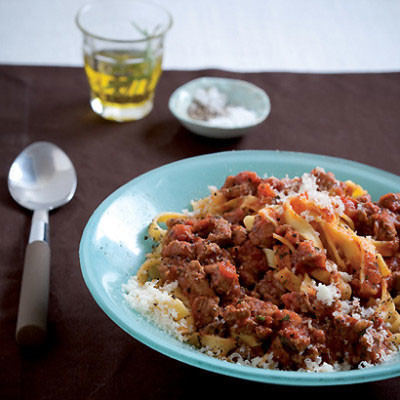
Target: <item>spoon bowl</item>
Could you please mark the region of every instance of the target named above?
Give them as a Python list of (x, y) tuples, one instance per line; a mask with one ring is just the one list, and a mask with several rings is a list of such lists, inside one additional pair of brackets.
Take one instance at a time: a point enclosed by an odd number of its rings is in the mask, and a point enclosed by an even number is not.
[(8, 186), (10, 194), (17, 203), (23, 207), (33, 211), (33, 215), (29, 241), (26, 249), (18, 312), (16, 339), (20, 345), (29, 346), (43, 343), (46, 335), (47, 315), (50, 269), (49, 227), (48, 211), (66, 204), (74, 195), (77, 184), (77, 177), (73, 164), (66, 154), (57, 146), (48, 142), (35, 142), (21, 152), (11, 166), (8, 178)]
[(53, 144), (48, 142), (35, 142), (23, 150), (14, 161), (10, 169), (8, 179), (8, 185), (10, 193), (14, 200), (23, 207), (33, 211), (41, 209), (51, 210), (60, 206), (68, 202), (73, 196), (75, 192), (77, 184), (77, 179), (74, 167), (71, 161), (68, 157), (60, 148)]

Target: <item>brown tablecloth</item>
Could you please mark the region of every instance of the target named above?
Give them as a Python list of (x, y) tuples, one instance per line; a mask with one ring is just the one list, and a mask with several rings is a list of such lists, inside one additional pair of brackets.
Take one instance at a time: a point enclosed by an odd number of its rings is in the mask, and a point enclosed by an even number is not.
[[(330, 388), (292, 388), (249, 382), (203, 371), (168, 358), (146, 347), (121, 330), (96, 305), (82, 279), (78, 256), (79, 239), (86, 222), (99, 203), (119, 186), (149, 170), (169, 162), (195, 155), (233, 149), (277, 149), (318, 153), (346, 158), (369, 164), (396, 174), (400, 174), (400, 73), (382, 74), (328, 75), (275, 73), (239, 74), (213, 70), (188, 72), (170, 71), (163, 74), (157, 91), (154, 111), (142, 121), (122, 124), (102, 120), (91, 111), (88, 101), (88, 88), (83, 70), (77, 68), (29, 67), (0, 66), (0, 215), (1, 219), (0, 242), (0, 399), (178, 399), (200, 397), (237, 398), (240, 393), (258, 397), (307, 395), (339, 398), (345, 397), (400, 399), (400, 378), (368, 384)], [(71, 203), (52, 213), (50, 219), (52, 259), (51, 290), (49, 308), (49, 339), (46, 348), (38, 354), (21, 353), (14, 340), (15, 327), (24, 253), (29, 234), (31, 214), (16, 205), (8, 194), (6, 180), (10, 164), (25, 146), (37, 140), (52, 141), (66, 151), (76, 166), (78, 177), (78, 189)], [(245, 79), (265, 89), (271, 98), (272, 110), (269, 118), (250, 134), (242, 138), (223, 141), (202, 138), (189, 133), (173, 117), (167, 107), (169, 95), (180, 85), (199, 76), (219, 76)]]

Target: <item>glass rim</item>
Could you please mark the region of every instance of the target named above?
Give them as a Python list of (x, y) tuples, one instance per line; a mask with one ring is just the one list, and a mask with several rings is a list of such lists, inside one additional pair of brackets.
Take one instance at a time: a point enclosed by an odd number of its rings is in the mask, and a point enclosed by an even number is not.
[(82, 33), (93, 38), (104, 41), (119, 43), (140, 43), (159, 38), (164, 36), (168, 30), (172, 27), (173, 19), (171, 13), (164, 7), (156, 3), (150, 1), (138, 0), (133, 0), (129, 3), (140, 3), (153, 6), (158, 8), (164, 11), (167, 16), (168, 22), (165, 28), (160, 33), (141, 39), (116, 39), (108, 38), (104, 36), (94, 34), (85, 29), (80, 22), (80, 18), (83, 12), (87, 9), (92, 7), (101, 3), (106, 3), (110, 0), (99, 0), (101, 1), (91, 2), (87, 3), (80, 8), (76, 14), (75, 19), (75, 23)]

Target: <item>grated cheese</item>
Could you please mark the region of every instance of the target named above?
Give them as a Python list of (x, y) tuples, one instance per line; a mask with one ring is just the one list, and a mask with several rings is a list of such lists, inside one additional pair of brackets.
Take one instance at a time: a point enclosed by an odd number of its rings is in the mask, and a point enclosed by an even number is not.
[(301, 369), (298, 371), (315, 372), (327, 372), (346, 371), (351, 369), (351, 368), (350, 364), (346, 361), (342, 363), (334, 363), (333, 365), (325, 362), (322, 362), (322, 358), (318, 355), (315, 360), (316, 361), (314, 361), (310, 359), (309, 358), (304, 360), (306, 365), (306, 369)]
[(375, 313), (375, 309), (373, 307), (369, 307), (367, 308), (361, 307), (361, 314), (364, 318), (368, 318), (374, 314)]
[(175, 321), (177, 314), (176, 310), (168, 305), (174, 300), (170, 292), (177, 287), (178, 283), (174, 282), (164, 286), (162, 291), (156, 287), (157, 280), (147, 282), (142, 286), (135, 275), (129, 279), (127, 283), (122, 285), (124, 296), (128, 304), (131, 308), (144, 315), (161, 329), (177, 338), (181, 341), (185, 340), (178, 329), (188, 328), (187, 321), (183, 318), (178, 321)]
[(358, 369), (361, 369), (373, 367), (373, 364), (370, 363), (366, 361), (361, 361), (358, 366)]
[(339, 272), (339, 273), (344, 282), (348, 282), (352, 281), (353, 277), (354, 276), (346, 272), (340, 271)]
[(227, 359), (232, 362), (242, 365), (256, 367), (264, 369), (278, 369), (278, 363), (273, 360), (274, 354), (271, 352), (262, 357), (255, 357), (249, 360), (243, 358), (240, 353), (234, 351)]
[[(360, 301), (357, 297), (352, 300), (353, 301), (345, 300), (340, 301), (341, 307), (341, 312), (349, 315), (357, 319), (367, 319), (374, 315), (377, 311), (372, 307), (368, 307), (366, 308), (360, 305)], [(344, 274), (348, 275), (345, 272), (340, 272), (340, 274)], [(352, 275), (350, 275), (352, 280)]]
[[(331, 260), (327, 259), (326, 264), (326, 269), (330, 272), (336, 272), (338, 271), (338, 267), (336, 263)], [(326, 249), (324, 249), (324, 250), (326, 254)]]
[(329, 306), (337, 299), (341, 297), (339, 296), (341, 295), (339, 290), (336, 286), (332, 285), (327, 286), (327, 285), (320, 283), (316, 286), (317, 294), (317, 300), (321, 301), (323, 303)]
[[(344, 213), (344, 205), (342, 201), (339, 196), (331, 196), (328, 191), (324, 191), (320, 190), (317, 184), (315, 176), (308, 173), (304, 173), (301, 178), (301, 183), (297, 190), (292, 189), (286, 193), (279, 193), (276, 199), (282, 203), (294, 197), (307, 192), (308, 199), (314, 203), (319, 207), (323, 209), (327, 209), (332, 212), (339, 216)], [(307, 211), (302, 213), (302, 216), (308, 221), (312, 221), (312, 216), (307, 213)]]
[(306, 220), (308, 222), (314, 221), (316, 219), (311, 214), (309, 210), (306, 210), (301, 213), (300, 212), (300, 216)]
[(318, 186), (316, 182), (316, 177), (309, 173), (305, 173), (302, 177), (302, 182), (300, 186), (299, 193), (303, 193), (307, 192), (309, 200), (312, 201), (322, 208), (328, 209), (335, 212), (336, 214), (340, 215), (344, 213), (344, 204), (338, 196), (330, 196), (327, 191), (320, 191)]

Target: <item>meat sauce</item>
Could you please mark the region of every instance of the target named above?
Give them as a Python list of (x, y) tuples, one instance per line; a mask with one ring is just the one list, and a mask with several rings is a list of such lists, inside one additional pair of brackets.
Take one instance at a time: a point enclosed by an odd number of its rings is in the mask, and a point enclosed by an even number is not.
[[(378, 313), (353, 312), (368, 309), (368, 301), (381, 295), (381, 290), (384, 280), (389, 290), (396, 293), (400, 274), (400, 256), (398, 252), (398, 235), (400, 227), (400, 194), (386, 194), (375, 204), (367, 194), (356, 199), (350, 196), (348, 187), (342, 182), (336, 180), (333, 174), (316, 170), (311, 171), (319, 188), (341, 198), (344, 205), (344, 213), (351, 219), (358, 234), (387, 242), (389, 256), (385, 257), (392, 274), (384, 278), (373, 261), (367, 266), (366, 279), (362, 281), (357, 271), (353, 271), (352, 278), (348, 283), (351, 288), (352, 296), (347, 303), (352, 305), (352, 313), (346, 311), (342, 300), (337, 297), (330, 305), (320, 300), (314, 291), (304, 292), (289, 290), (282, 280), (278, 279), (276, 273), (286, 268), (298, 275), (329, 270), (329, 264), (326, 253), (301, 236), (279, 216), (273, 221), (258, 214), (251, 229), (246, 229), (243, 220), (245, 216), (255, 212), (242, 206), (239, 200), (232, 208), (221, 211), (221, 215), (207, 215), (201, 218), (193, 216), (167, 220), (167, 233), (163, 240), (162, 263), (159, 269), (162, 282), (176, 281), (188, 300), (196, 329), (200, 334), (210, 334), (222, 337), (237, 337), (248, 334), (255, 339), (250, 345), (237, 342), (235, 352), (248, 359), (270, 353), (280, 369), (295, 370), (306, 367), (306, 360), (314, 360), (318, 358), (331, 365), (345, 362), (355, 368), (362, 361), (373, 364), (379, 362), (390, 347), (388, 340), (391, 334)], [(254, 172), (242, 172), (235, 176), (228, 177), (219, 192), (227, 202), (253, 195), (261, 205), (277, 203), (277, 195), (299, 187), (299, 179), (260, 178)], [(264, 248), (273, 249), (278, 265), (270, 266)], [(286, 239), (295, 251), (273, 237), (274, 233)]]

